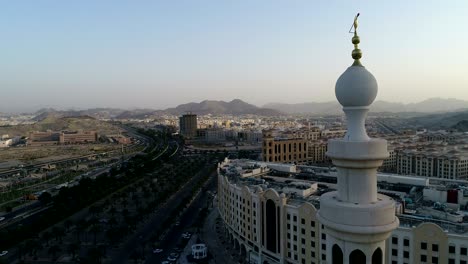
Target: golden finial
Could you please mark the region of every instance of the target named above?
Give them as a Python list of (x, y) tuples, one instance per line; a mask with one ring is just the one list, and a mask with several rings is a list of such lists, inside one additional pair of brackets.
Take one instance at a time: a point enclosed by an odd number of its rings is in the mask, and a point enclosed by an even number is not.
[[(360, 44), (360, 39), (358, 35), (357, 34), (358, 21), (357, 20), (360, 14), (359, 13), (355, 16), (353, 24), (350, 30), (350, 33), (354, 33), (354, 35), (352, 39), (352, 43), (354, 44), (354, 49), (352, 52), (352, 57), (355, 61), (354, 60), (353, 66), (362, 66), (360, 59), (362, 56), (362, 52), (358, 47), (359, 42)], [(354, 32), (351, 32), (351, 31), (354, 27)]]

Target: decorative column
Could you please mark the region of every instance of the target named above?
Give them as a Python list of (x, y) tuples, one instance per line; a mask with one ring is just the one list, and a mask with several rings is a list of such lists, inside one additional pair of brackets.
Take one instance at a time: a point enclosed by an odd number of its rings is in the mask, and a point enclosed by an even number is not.
[(354, 35), (352, 39), (355, 48), (352, 53), (354, 63), (338, 78), (335, 89), (336, 97), (342, 106), (347, 120), (347, 132), (344, 138), (329, 140), (327, 154), (332, 160), (338, 171), (338, 190), (324, 194), (320, 199), (320, 209), (316, 216), (325, 227), (326, 239), (326, 263), (343, 263), (360, 264), (365, 263), (374, 264), (385, 263), (385, 241), (399, 224), (399, 220), (395, 215), (395, 203), (391, 198), (377, 193), (377, 169), (389, 155), (386, 140), (370, 138), (366, 133), (365, 121), (369, 108), (377, 94), (377, 83), (374, 77), (361, 63), (362, 52), (358, 47), (360, 40), (356, 31), (358, 14), (354, 21)]

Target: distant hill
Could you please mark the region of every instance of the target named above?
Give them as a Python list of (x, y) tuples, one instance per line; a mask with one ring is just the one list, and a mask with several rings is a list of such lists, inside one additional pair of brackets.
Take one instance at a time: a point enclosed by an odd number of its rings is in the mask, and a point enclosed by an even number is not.
[[(427, 113), (448, 112), (468, 109), (468, 101), (450, 98), (449, 99), (437, 98), (431, 98), (418, 103), (412, 103), (408, 104), (379, 101), (374, 102), (371, 106), (371, 112), (391, 112), (395, 113), (404, 112), (416, 112)], [(304, 113), (320, 115), (331, 114), (342, 114), (341, 106), (338, 102), (334, 101), (329, 102), (325, 102), (319, 103), (315, 102), (294, 104), (270, 103), (263, 106), (265, 107), (277, 110), (285, 113), (292, 114)]]
[[(177, 116), (189, 112), (201, 115), (211, 114), (216, 115), (228, 114), (229, 115), (247, 115), (274, 116), (286, 114), (336, 115), (343, 114), (341, 105), (337, 101), (323, 102), (314, 102), (294, 104), (274, 103), (270, 103), (260, 107), (247, 103), (239, 99), (236, 99), (229, 102), (224, 101), (206, 100), (199, 103), (194, 102), (180, 105), (176, 107), (161, 110), (149, 109), (138, 109), (128, 110), (113, 108), (95, 108), (84, 110), (69, 110), (59, 111), (52, 108), (46, 108), (39, 110), (35, 113), (35, 121), (40, 121), (50, 116), (58, 118), (63, 117), (72, 117), (87, 116), (99, 119), (155, 119), (160, 118), (165, 115), (173, 115)], [(399, 113), (399, 115), (413, 116), (417, 116), (421, 114), (449, 112), (468, 110), (468, 102), (463, 100), (453, 99), (431, 98), (418, 103), (412, 103), (408, 104), (380, 101), (374, 102), (371, 106), (371, 112), (378, 115), (389, 113)]]
[(412, 125), (414, 127), (418, 127), (427, 128), (432, 130), (445, 129), (456, 129), (464, 132), (468, 131), (467, 127), (468, 123), (468, 111), (453, 112), (433, 114), (409, 118), (405, 122)]
[(145, 109), (141, 109), (127, 110), (111, 108), (98, 108), (83, 110), (69, 110), (59, 111), (52, 108), (46, 108), (38, 110), (35, 114), (34, 121), (39, 121), (52, 116), (56, 118), (65, 117), (74, 117), (87, 116), (99, 119), (154, 119), (159, 118), (164, 115), (181, 115), (188, 112), (200, 115), (204, 115), (208, 114), (219, 115), (227, 114), (232, 115), (250, 115), (269, 116), (282, 115), (281, 111), (265, 108), (261, 108), (251, 104), (249, 104), (239, 99), (236, 99), (229, 102), (222, 101), (206, 100), (199, 103), (193, 103), (182, 104), (176, 107), (163, 110)]
[(193, 103), (183, 104), (173, 108), (166, 109), (165, 112), (175, 115), (180, 115), (187, 112), (191, 112), (199, 115), (212, 114), (219, 115), (219, 114), (242, 115), (252, 114), (255, 115), (267, 116), (282, 115), (281, 111), (271, 109), (267, 108), (260, 108), (254, 105), (245, 102), (239, 99), (236, 99), (229, 102), (221, 101), (206, 100), (199, 103)]
[(134, 110), (128, 110), (124, 111), (115, 117), (117, 119), (154, 119), (162, 116), (163, 115), (168, 114), (163, 110), (143, 109), (136, 109)]
[(88, 130), (92, 130), (96, 131), (100, 134), (115, 134), (119, 132), (119, 128), (107, 122), (103, 122), (92, 117), (88, 116), (62, 117), (58, 117), (58, 114), (54, 113), (41, 113), (42, 120), (30, 125), (26, 125), (8, 126), (0, 127), (0, 134), (7, 134), (13, 136), (27, 136), (29, 132), (36, 131), (45, 131), (49, 130), (56, 131), (61, 131), (65, 130), (69, 131)]
[(462, 132), (468, 132), (468, 120), (462, 120), (460, 121), (451, 127), (452, 128)]
[(50, 116), (54, 116), (58, 118), (63, 117), (74, 117), (87, 116), (92, 117), (98, 119), (111, 119), (116, 117), (125, 111), (125, 110), (113, 108), (95, 108), (83, 110), (64, 110), (60, 111), (52, 108), (44, 108), (35, 112), (35, 116), (34, 120), (39, 121), (45, 118)]

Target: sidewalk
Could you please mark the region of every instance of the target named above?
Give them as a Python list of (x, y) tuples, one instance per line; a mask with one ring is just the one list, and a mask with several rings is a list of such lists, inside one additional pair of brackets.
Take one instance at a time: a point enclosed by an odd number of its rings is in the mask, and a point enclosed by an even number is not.
[(176, 263), (179, 264), (188, 264), (191, 262), (187, 261), (187, 257), (189, 254), (190, 256), (192, 251), (191, 249), (192, 245), (196, 243), (198, 236), (199, 235), (193, 234), (184, 249), (183, 252), (180, 253), (180, 257), (178, 259)]
[(213, 258), (210, 261), (210, 263), (227, 264), (238, 264), (239, 262), (233, 259), (232, 254), (236, 254), (231, 251), (227, 249), (228, 241), (223, 244), (216, 230), (216, 220), (219, 214), (215, 204), (206, 219), (200, 236), (207, 246), (209, 254), (211, 254)]

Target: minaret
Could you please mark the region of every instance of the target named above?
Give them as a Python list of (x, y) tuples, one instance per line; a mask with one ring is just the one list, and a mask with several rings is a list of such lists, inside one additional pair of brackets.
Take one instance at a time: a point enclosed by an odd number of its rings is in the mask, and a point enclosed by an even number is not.
[(369, 107), (376, 97), (378, 88), (377, 82), (373, 75), (361, 64), (360, 60), (362, 53), (358, 46), (360, 39), (356, 31), (358, 14), (354, 21), (354, 35), (352, 39), (355, 48), (352, 52), (353, 63), (338, 79), (335, 88), (335, 93), (338, 100), (343, 107), (347, 121), (347, 132), (344, 138), (329, 141), (327, 154), (332, 160), (338, 171), (338, 190), (321, 195), (320, 208), (316, 216), (324, 226), (324, 232), (326, 236), (326, 249), (327, 263), (374, 264), (386, 263), (385, 258), (385, 241), (399, 224), (399, 220), (395, 215), (395, 203), (391, 198), (377, 193), (377, 168), (382, 165), (383, 160), (388, 157), (387, 144), (386, 140), (370, 138), (366, 133), (365, 121)]

